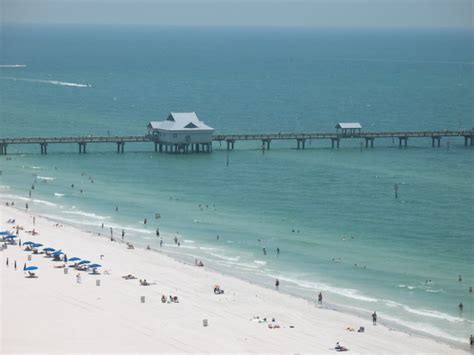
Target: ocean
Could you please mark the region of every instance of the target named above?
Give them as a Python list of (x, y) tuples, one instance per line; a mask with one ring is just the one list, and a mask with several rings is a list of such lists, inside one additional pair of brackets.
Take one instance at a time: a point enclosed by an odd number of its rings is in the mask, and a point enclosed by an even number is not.
[[(376, 140), (374, 149), (361, 148), (359, 140), (343, 140), (340, 149), (332, 149), (329, 141), (309, 141), (305, 150), (296, 150), (296, 142), (272, 142), (271, 150), (262, 152), (260, 142), (237, 142), (227, 164), (226, 146), (214, 143), (213, 154), (176, 155), (155, 153), (152, 144), (125, 144), (125, 154), (117, 154), (113, 144), (88, 144), (86, 155), (79, 155), (77, 145), (49, 145), (47, 155), (41, 155), (39, 146), (8, 146), (8, 157), (0, 156), (0, 199), (13, 201), (22, 208), (26, 202), (32, 211), (91, 232), (108, 236), (111, 226), (117, 238), (124, 228), (127, 240), (193, 262), (196, 257), (212, 268), (270, 287), (278, 277), (281, 290), (314, 301), (320, 291), (330, 307), (364, 315), (369, 323), (372, 311), (377, 311), (380, 321), (454, 342), (465, 343), (473, 328), (473, 267), (473, 150), (459, 138), (443, 138), (440, 148), (431, 148), (431, 139), (410, 139), (406, 149), (398, 149), (398, 141)], [(333, 132), (336, 122), (360, 121), (365, 131), (466, 129), (474, 127), (474, 83), (473, 32), (466, 30), (290, 29), (264, 28), (192, 28), (140, 26), (2, 26), (0, 62), (0, 137), (145, 134), (148, 121), (164, 119), (169, 112), (192, 111), (219, 133)], [(165, 243), (161, 249), (155, 231), (158, 226)], [(398, 199), (394, 198), (394, 184), (399, 184)]]

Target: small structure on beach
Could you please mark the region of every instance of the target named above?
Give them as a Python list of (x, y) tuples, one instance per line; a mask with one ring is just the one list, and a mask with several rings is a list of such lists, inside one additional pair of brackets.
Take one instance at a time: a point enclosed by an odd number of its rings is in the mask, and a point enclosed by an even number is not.
[(214, 129), (199, 119), (195, 112), (191, 112), (181, 113), (171, 112), (165, 121), (153, 121), (148, 124), (148, 130), (150, 135), (159, 147), (159, 151), (172, 152), (211, 152)]
[(361, 133), (362, 127), (360, 123), (356, 122), (351, 122), (347, 123), (337, 123), (335, 127), (338, 135), (340, 134), (343, 136), (351, 136), (358, 135)]

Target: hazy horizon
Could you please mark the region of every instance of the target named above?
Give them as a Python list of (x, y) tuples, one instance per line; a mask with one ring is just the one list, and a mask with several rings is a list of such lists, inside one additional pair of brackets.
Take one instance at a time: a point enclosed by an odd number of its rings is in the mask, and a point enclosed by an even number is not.
[(1, 8), (1, 19), (3, 24), (63, 24), (104, 25), (140, 25), (210, 27), (267, 27), (312, 28), (473, 28), (473, 8), (471, 0), (332, 0), (258, 0), (254, 1), (242, 0), (154, 0), (0, 0)]

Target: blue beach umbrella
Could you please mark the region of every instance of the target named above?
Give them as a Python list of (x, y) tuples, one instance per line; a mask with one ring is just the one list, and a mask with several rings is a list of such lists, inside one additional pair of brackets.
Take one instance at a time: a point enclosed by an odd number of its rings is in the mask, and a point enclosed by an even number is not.
[(90, 264), (89, 267), (92, 268), (98, 268), (103, 266), (99, 264), (98, 264)]
[(64, 253), (61, 251), (57, 251), (51, 254), (54, 255), (60, 255)]
[(9, 235), (4, 238), (6, 239), (10, 239), (17, 238), (17, 236), (15, 235)]
[(1, 230), (0, 235), (6, 235), (11, 234), (7, 231), (2, 231)]
[(30, 241), (26, 241), (28, 242), (24, 242), (23, 245), (35, 245), (35, 243)]
[(55, 249), (50, 247), (46, 247), (48, 248), (45, 248), (42, 250), (47, 251), (55, 251)]
[(75, 257), (69, 259), (70, 262), (74, 261), (78, 261), (82, 259), (81, 258)]
[(78, 265), (81, 265), (90, 263), (90, 261), (86, 260), (82, 260), (81, 263), (80, 261)]
[(32, 245), (33, 247), (37, 248), (42, 246), (44, 245), (40, 243), (36, 243)]
[(23, 269), (26, 271), (31, 271), (36, 270), (39, 268), (36, 266), (30, 266)]

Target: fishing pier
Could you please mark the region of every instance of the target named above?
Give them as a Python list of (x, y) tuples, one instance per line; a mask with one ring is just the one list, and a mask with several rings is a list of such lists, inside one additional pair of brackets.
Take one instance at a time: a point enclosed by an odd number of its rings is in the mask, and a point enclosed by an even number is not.
[(13, 145), (39, 145), (41, 154), (47, 154), (49, 144), (77, 144), (79, 154), (86, 154), (88, 144), (108, 143), (116, 145), (117, 153), (124, 153), (125, 143), (149, 143), (154, 144), (154, 151), (172, 153), (203, 152), (208, 153), (212, 152), (212, 142), (224, 143), (227, 150), (233, 150), (237, 141), (256, 141), (262, 144), (258, 147), (269, 151), (272, 141), (292, 141), (296, 143), (295, 148), (305, 150), (307, 141), (316, 140), (325, 140), (330, 142), (332, 148), (340, 148), (342, 140), (360, 140), (362, 146), (365, 142), (365, 148), (374, 148), (374, 140), (386, 138), (397, 139), (399, 148), (407, 148), (409, 139), (429, 139), (433, 148), (440, 147), (442, 138), (456, 137), (464, 139), (464, 146), (474, 146), (474, 129), (462, 130), (424, 131), (400, 131), (368, 132), (349, 130), (344, 130), (332, 133), (282, 133), (260, 134), (213, 134), (210, 143), (194, 143), (190, 142), (171, 144), (162, 141), (159, 136), (149, 134), (130, 136), (81, 136), (59, 137), (34, 137), (0, 138), (0, 155), (6, 155), (8, 146)]

